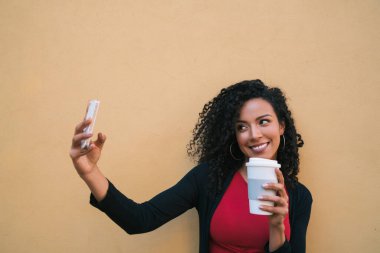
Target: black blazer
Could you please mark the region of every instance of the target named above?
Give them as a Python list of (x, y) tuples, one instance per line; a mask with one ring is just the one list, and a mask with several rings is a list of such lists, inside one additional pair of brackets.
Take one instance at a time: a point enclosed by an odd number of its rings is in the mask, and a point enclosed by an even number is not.
[[(90, 196), (90, 204), (101, 210), (117, 224), (129, 234), (145, 233), (153, 230), (157, 228), (188, 210), (194, 207), (197, 209), (199, 217), (199, 253), (205, 253), (209, 252), (209, 232), (211, 219), (219, 202), (232, 179), (234, 172), (232, 172), (227, 177), (223, 186), (223, 191), (215, 197), (211, 197), (207, 188), (208, 182), (209, 168), (207, 164), (202, 164), (195, 167), (190, 171), (176, 184), (172, 187), (162, 192), (146, 202), (139, 204), (128, 198), (118, 191), (110, 181), (106, 196), (101, 202), (97, 202), (93, 195)], [(289, 242), (285, 241), (284, 245), (274, 252), (278, 253), (305, 253), (306, 233), (311, 211), (312, 199), (311, 194), (307, 188), (300, 183), (295, 183), (293, 188), (288, 187), (289, 201), (289, 215), (291, 230), (291, 237)], [(265, 251), (269, 252), (267, 246)]]

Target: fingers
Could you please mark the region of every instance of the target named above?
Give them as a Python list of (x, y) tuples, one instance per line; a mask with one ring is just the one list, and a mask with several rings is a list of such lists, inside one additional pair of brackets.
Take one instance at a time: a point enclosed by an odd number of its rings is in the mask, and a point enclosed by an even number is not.
[(258, 197), (259, 200), (266, 201), (275, 202), (275, 206), (286, 207), (287, 209), (288, 205), (288, 201), (286, 199), (279, 196), (262, 196)]
[(276, 175), (278, 179), (278, 183), (270, 183), (263, 185), (263, 188), (267, 190), (274, 190), (279, 196), (284, 197), (288, 202), (288, 197), (285, 188), (284, 178), (282, 173), (277, 167), (276, 170)]
[(279, 183), (268, 183), (263, 185), (263, 188), (267, 190), (272, 190), (276, 192), (281, 196), (285, 196), (286, 195), (285, 186), (283, 184)]
[(76, 126), (75, 130), (75, 134), (77, 134), (82, 133), (85, 128), (91, 124), (92, 120), (93, 119), (89, 119), (85, 120), (81, 122)]
[(90, 125), (92, 121), (92, 119), (86, 119), (88, 120), (84, 120), (81, 122), (75, 127), (75, 131), (74, 136), (72, 140), (72, 146), (73, 148), (80, 147), (81, 145), (81, 141), (89, 138), (92, 137), (93, 134), (89, 133), (83, 133), (84, 129)]
[(90, 119), (80, 122), (75, 128), (75, 133), (72, 139), (72, 144), (70, 152), (70, 156), (73, 158), (80, 156), (89, 152), (93, 149), (90, 147), (87, 149), (82, 149), (81, 146), (81, 141), (92, 137), (94, 135), (90, 133), (84, 133), (83, 130), (84, 129), (91, 124), (91, 119)]
[(284, 216), (288, 213), (288, 209), (287, 207), (279, 206), (272, 206), (262, 205), (261, 207), (260, 205), (260, 210), (266, 211), (272, 213), (274, 215), (280, 215)]
[(92, 151), (93, 149), (93, 147), (92, 146), (88, 146), (90, 147), (86, 149), (82, 149), (79, 145), (79, 147), (72, 147), (69, 153), (70, 157), (74, 160)]
[(276, 214), (285, 216), (288, 212), (288, 202), (285, 198), (278, 196), (262, 196), (258, 198), (258, 199), (262, 201), (269, 201), (274, 203), (274, 206), (263, 205), (261, 206), (260, 207), (261, 210), (269, 212), (273, 214)]
[(284, 215), (288, 213), (288, 203), (289, 199), (285, 188), (284, 178), (282, 172), (278, 169), (275, 170), (278, 181), (278, 183), (268, 183), (263, 185), (263, 188), (267, 190), (272, 190), (276, 192), (278, 194), (275, 196), (263, 196), (259, 197), (260, 200), (265, 201), (273, 202), (275, 206), (270, 206), (264, 205), (259, 208), (262, 210), (267, 211), (276, 214)]
[(74, 136), (72, 140), (72, 147), (80, 147), (81, 145), (81, 141), (89, 138), (92, 137), (93, 134), (91, 133), (81, 133), (74, 135)]
[(285, 189), (284, 185), (279, 183), (269, 183), (264, 185), (263, 188), (267, 190), (272, 190), (276, 192), (279, 197), (284, 198), (287, 202), (289, 199)]

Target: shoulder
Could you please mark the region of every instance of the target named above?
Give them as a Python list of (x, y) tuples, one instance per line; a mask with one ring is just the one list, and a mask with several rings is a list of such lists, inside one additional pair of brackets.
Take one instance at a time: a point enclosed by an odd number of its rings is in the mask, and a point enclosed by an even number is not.
[(303, 195), (303, 196), (308, 198), (312, 198), (312, 195), (308, 188), (306, 186), (299, 182), (296, 182), (295, 185), (295, 190), (298, 194)]
[(193, 168), (187, 173), (185, 177), (191, 177), (197, 179), (197, 181), (202, 181), (206, 180), (207, 181), (209, 173), (210, 173), (210, 168), (208, 164), (204, 163), (200, 164), (199, 164)]
[(294, 185), (294, 186), (291, 191), (291, 194), (294, 201), (295, 202), (299, 205), (311, 206), (313, 199), (312, 195), (308, 188), (306, 186), (299, 182), (295, 182)]
[(201, 164), (199, 164), (194, 167), (189, 171), (186, 174), (182, 179), (181, 181), (192, 182), (190, 183), (196, 184), (203, 183), (208, 180), (208, 176), (209, 174), (210, 168), (207, 164), (203, 163)]
[(201, 164), (197, 165), (189, 171), (188, 172), (176, 185), (176, 190), (180, 192), (190, 192), (193, 194), (201, 194), (201, 193), (206, 191), (206, 187), (208, 182), (209, 168), (210, 167), (206, 164)]

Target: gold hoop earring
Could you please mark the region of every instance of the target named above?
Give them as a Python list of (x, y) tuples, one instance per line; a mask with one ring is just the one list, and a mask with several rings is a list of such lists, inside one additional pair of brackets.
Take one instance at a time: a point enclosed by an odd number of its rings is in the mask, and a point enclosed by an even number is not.
[(283, 139), (283, 150), (285, 150), (286, 141), (285, 138), (284, 134), (282, 135)]
[(237, 161), (241, 161), (243, 159), (239, 159), (234, 156), (232, 152), (232, 147), (233, 143), (231, 143), (229, 147), (230, 154), (233, 159)]

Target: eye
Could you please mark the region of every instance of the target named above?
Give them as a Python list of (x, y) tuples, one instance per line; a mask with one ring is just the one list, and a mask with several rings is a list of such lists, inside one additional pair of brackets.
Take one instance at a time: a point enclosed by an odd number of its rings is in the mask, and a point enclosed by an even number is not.
[(271, 122), (269, 121), (271, 120), (265, 119), (261, 119), (259, 122), (260, 125), (266, 125)]
[(236, 127), (236, 129), (238, 132), (242, 132), (246, 130), (247, 128), (248, 127), (242, 124), (238, 124)]

